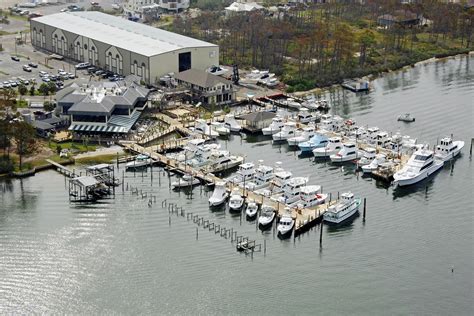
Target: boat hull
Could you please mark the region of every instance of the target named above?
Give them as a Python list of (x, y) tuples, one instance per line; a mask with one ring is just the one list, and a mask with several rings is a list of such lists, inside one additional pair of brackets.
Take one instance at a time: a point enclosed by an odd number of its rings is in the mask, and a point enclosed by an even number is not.
[(359, 198), (353, 205), (349, 212), (345, 213), (343, 216), (339, 217), (331, 217), (326, 212), (323, 216), (323, 219), (325, 223), (332, 225), (337, 225), (342, 223), (350, 219), (358, 213), (360, 204), (361, 204), (361, 200)]
[(439, 170), (443, 167), (444, 163), (443, 161), (435, 161), (432, 166), (426, 169), (422, 172), (414, 176), (410, 177), (403, 176), (401, 177), (397, 176), (397, 174), (394, 175), (394, 184), (399, 187), (412, 185), (425, 179)]
[(454, 144), (456, 144), (457, 148), (451, 154), (447, 155), (441, 155), (437, 153), (435, 153), (435, 157), (445, 162), (455, 158), (455, 157), (459, 155), (461, 151), (465, 144), (465, 142), (463, 141), (455, 141)]

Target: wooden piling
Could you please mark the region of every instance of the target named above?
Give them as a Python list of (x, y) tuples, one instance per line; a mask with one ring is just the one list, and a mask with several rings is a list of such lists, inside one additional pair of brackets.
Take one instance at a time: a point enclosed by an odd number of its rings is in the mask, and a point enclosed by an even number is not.
[(171, 216), (169, 216), (169, 226), (171, 226)]
[(364, 202), (363, 213), (363, 221), (365, 221), (366, 217), (366, 198), (364, 198)]
[(264, 256), (266, 253), (266, 239), (264, 239)]
[(196, 240), (198, 240), (198, 227), (196, 227)]
[(319, 242), (321, 247), (322, 245), (322, 237), (323, 239), (322, 235), (323, 237), (322, 231), (323, 233), (323, 224), (321, 221), (320, 226), (320, 238)]

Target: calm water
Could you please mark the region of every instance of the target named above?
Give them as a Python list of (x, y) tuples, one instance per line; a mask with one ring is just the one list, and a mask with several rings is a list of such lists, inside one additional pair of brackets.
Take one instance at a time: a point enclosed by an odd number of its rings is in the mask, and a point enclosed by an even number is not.
[[(0, 183), (0, 313), (90, 313), (217, 314), (444, 314), (465, 315), (473, 313), (473, 171), (469, 153), (469, 139), (473, 136), (474, 58), (470, 56), (421, 65), (411, 69), (386, 75), (374, 82), (375, 92), (359, 95), (339, 90), (327, 96), (333, 106), (331, 111), (345, 117), (353, 117), (361, 124), (375, 125), (392, 132), (400, 131), (432, 144), (440, 137), (449, 134), (466, 141), (467, 146), (452, 168), (447, 166), (433, 178), (409, 189), (398, 190), (368, 178), (359, 177), (350, 166), (337, 167), (302, 157), (285, 146), (274, 145), (267, 139), (235, 137), (222, 145), (235, 152), (246, 153), (248, 161), (262, 159), (269, 164), (279, 160), (296, 175), (309, 175), (311, 183), (323, 185), (325, 192), (351, 190), (368, 200), (367, 222), (358, 217), (349, 225), (336, 229), (323, 227), (323, 249), (319, 247), (319, 227), (294, 240), (281, 241), (270, 231), (263, 233), (255, 230), (255, 224), (223, 211), (210, 211), (207, 205), (208, 192), (197, 186), (192, 194), (169, 192), (169, 179), (155, 168), (153, 177), (129, 174), (125, 182), (158, 196), (158, 202), (149, 208), (147, 201), (118, 188), (116, 198), (90, 206), (69, 205), (63, 177), (53, 171), (43, 172), (31, 178)], [(254, 258), (237, 253), (230, 241), (201, 228), (196, 241), (196, 225), (182, 217), (172, 216), (170, 227), (168, 211), (160, 206), (164, 198), (260, 242), (267, 239), (267, 253), (255, 253)], [(396, 122), (397, 115), (409, 111), (418, 119), (412, 125)]]

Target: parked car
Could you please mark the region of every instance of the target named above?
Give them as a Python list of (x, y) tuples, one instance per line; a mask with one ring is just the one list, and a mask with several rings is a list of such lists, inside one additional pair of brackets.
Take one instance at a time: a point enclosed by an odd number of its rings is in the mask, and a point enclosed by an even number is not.
[(24, 71), (29, 72), (33, 71), (32, 70), (32, 68), (27, 65), (25, 65), (22, 67)]
[(70, 73), (68, 73), (69, 80), (70, 79), (75, 79), (76, 77), (74, 74)]
[(93, 67), (88, 67), (87, 69), (88, 73), (92, 74), (93, 73), (96, 71), (96, 68), (92, 66)]
[(99, 76), (103, 74), (105, 72), (102, 70), (97, 70), (96, 72), (95, 70), (95, 75)]
[(51, 81), (50, 78), (45, 76), (45, 77), (42, 78), (42, 81), (45, 82), (50, 82)]
[(6, 88), (10, 88), (11, 86), (9, 82), (10, 81), (7, 81), (3, 82), (3, 87)]
[(39, 71), (39, 76), (42, 77), (48, 75), (48, 73), (44, 71)]
[(11, 56), (11, 59), (14, 61), (18, 62), (21, 60), (16, 56)]
[(84, 63), (80, 63), (76, 65), (75, 66), (76, 69), (85, 69), (89, 67), (90, 67), (90, 63), (86, 62)]
[(28, 66), (29, 66), (33, 68), (37, 68), (38, 66), (36, 63), (30, 62), (29, 61)]

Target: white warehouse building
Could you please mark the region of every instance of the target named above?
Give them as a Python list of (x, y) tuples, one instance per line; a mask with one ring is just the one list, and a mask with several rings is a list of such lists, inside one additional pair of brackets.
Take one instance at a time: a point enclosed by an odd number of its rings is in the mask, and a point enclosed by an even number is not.
[(79, 62), (87, 62), (102, 69), (111, 71), (125, 76), (132, 74), (138, 76), (147, 83), (156, 83), (161, 76), (171, 72), (176, 73), (190, 69), (197, 69), (204, 70), (213, 65), (219, 65), (219, 49), (217, 45), (117, 17), (99, 12), (91, 11), (89, 12), (66, 12), (49, 15), (32, 19), (30, 25), (32, 45), (39, 49), (51, 52)]

